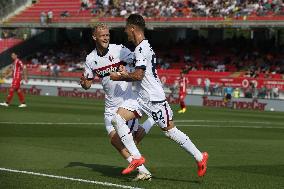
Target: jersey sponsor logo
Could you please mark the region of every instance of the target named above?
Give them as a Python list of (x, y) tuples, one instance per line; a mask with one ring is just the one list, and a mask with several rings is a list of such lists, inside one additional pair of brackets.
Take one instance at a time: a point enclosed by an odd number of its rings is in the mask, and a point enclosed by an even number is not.
[(116, 72), (118, 69), (119, 65), (123, 64), (120, 62), (117, 63), (113, 64), (103, 67), (96, 69), (93, 70), (98, 76), (102, 78), (102, 77), (109, 76), (110, 74), (110, 72)]

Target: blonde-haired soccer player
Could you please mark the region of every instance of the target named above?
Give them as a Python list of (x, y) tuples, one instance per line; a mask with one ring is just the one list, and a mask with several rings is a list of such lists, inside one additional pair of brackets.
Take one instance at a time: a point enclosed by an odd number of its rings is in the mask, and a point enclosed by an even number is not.
[[(130, 145), (135, 146), (134, 141), (133, 144), (125, 143), (125, 138), (133, 138), (133, 132), (137, 130), (135, 139), (138, 143), (143, 138), (144, 134), (148, 132), (154, 123), (153, 119), (149, 119), (141, 126), (144, 128), (138, 127), (138, 120), (136, 119), (129, 120), (128, 125), (124, 129), (125, 133), (121, 134), (121, 131), (114, 127), (111, 122), (119, 106), (121, 106), (126, 100), (129, 104), (123, 107), (134, 112), (137, 108), (138, 104), (135, 97), (133, 95), (131, 82), (121, 81), (112, 81), (109, 76), (111, 72), (115, 72), (120, 69), (124, 69), (127, 64), (133, 63), (133, 53), (127, 48), (122, 45), (109, 44), (110, 38), (109, 27), (103, 23), (98, 23), (93, 29), (93, 35), (92, 37), (96, 45), (96, 47), (86, 58), (84, 69), (85, 70), (80, 82), (84, 89), (89, 89), (91, 86), (95, 75), (101, 78), (101, 82), (105, 95), (105, 123), (106, 129), (112, 144), (128, 162), (132, 162), (136, 154), (124, 148)], [(138, 167), (139, 172), (135, 180), (151, 180), (151, 174), (145, 167), (142, 162)]]

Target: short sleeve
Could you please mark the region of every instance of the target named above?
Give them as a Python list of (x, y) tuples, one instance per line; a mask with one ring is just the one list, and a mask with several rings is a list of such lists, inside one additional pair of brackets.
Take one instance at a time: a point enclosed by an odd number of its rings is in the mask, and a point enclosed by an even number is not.
[(128, 64), (132, 64), (134, 60), (134, 53), (129, 50), (129, 49), (122, 45), (119, 47), (121, 48), (120, 53), (120, 59), (121, 61), (126, 63)]
[(147, 64), (147, 57), (143, 54), (143, 50), (141, 46), (135, 49), (135, 68), (137, 68), (144, 69), (145, 71)]

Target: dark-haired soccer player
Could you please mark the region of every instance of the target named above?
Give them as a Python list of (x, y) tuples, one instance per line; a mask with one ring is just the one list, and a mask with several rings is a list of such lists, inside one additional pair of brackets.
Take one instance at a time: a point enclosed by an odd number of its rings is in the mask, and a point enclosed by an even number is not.
[(24, 108), (28, 106), (25, 103), (24, 95), (20, 88), (22, 79), (22, 72), (24, 72), (24, 78), (27, 83), (27, 75), (26, 68), (22, 61), (19, 59), (17, 54), (13, 52), (11, 55), (11, 56), (13, 60), (13, 78), (11, 86), (9, 90), (9, 94), (6, 99), (6, 102), (0, 103), (0, 106), (3, 106), (8, 107), (10, 104), (13, 98), (14, 92), (17, 92), (19, 99), (19, 100), (21, 104), (17, 107)]
[[(187, 152), (193, 155), (198, 165), (198, 176), (204, 176), (206, 172), (208, 156), (207, 152), (201, 153), (191, 141), (187, 135), (174, 126), (173, 117), (173, 113), (166, 99), (160, 80), (157, 75), (156, 66), (156, 56), (152, 48), (149, 43), (144, 37), (145, 22), (142, 16), (137, 14), (131, 14), (127, 19), (125, 31), (128, 36), (128, 40), (134, 43), (136, 47), (134, 52), (135, 58), (135, 72), (128, 72), (124, 71), (117, 73), (111, 73), (110, 77), (112, 80), (137, 81), (138, 98), (137, 98), (141, 111), (152, 117), (165, 133), (165, 135), (180, 145)], [(135, 118), (135, 112), (132, 112), (122, 107), (120, 107), (112, 120), (114, 127), (126, 126), (125, 122), (134, 118)], [(137, 164), (130, 163), (130, 164), (123, 172), (126, 174), (134, 170)], [(124, 137), (121, 134), (120, 137)]]

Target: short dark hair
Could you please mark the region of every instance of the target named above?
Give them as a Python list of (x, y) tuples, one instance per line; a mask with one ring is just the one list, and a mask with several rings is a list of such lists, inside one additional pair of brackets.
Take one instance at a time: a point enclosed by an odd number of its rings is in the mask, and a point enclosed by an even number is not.
[(132, 25), (130, 24), (137, 26), (143, 31), (144, 31), (145, 27), (145, 21), (143, 17), (141, 15), (137, 14), (131, 14), (127, 19), (127, 25)]

